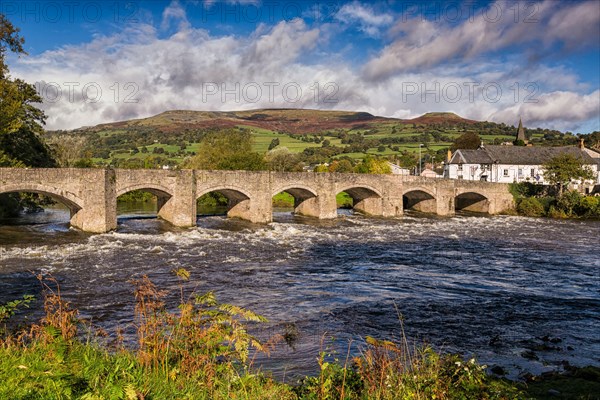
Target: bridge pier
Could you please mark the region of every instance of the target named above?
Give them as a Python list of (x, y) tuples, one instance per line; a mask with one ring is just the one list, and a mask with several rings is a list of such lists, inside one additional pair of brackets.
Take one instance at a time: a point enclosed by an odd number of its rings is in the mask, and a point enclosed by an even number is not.
[(115, 182), (116, 180), (115, 171), (111, 169), (106, 170), (100, 169), (90, 169), (84, 174), (79, 177), (81, 187), (79, 195), (83, 201), (82, 207), (75, 211), (71, 208), (71, 217), (70, 222), (72, 226), (87, 232), (96, 233), (104, 233), (116, 229), (117, 225), (116, 198)]
[(195, 195), (196, 189), (196, 183), (193, 170), (183, 170), (179, 171), (173, 171), (172, 176), (174, 179), (171, 196), (167, 198), (163, 196), (157, 196), (158, 216), (175, 226), (180, 227), (191, 227), (196, 225), (196, 199)]

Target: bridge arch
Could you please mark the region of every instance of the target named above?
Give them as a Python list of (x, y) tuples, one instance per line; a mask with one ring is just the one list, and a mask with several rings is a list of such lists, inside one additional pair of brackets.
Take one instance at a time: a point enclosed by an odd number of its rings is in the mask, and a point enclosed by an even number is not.
[(247, 216), (250, 211), (250, 203), (252, 196), (245, 189), (231, 185), (218, 185), (213, 187), (204, 188), (196, 194), (196, 201), (202, 197), (210, 193), (219, 193), (227, 199), (226, 213), (228, 217), (238, 217), (243, 219), (247, 219)]
[(155, 183), (140, 183), (121, 188), (119, 189), (116, 194), (117, 197), (132, 191), (137, 190), (147, 191), (159, 197), (163, 197), (170, 198), (172, 195), (169, 189), (165, 187)]
[(276, 196), (281, 193), (286, 193), (292, 196), (294, 200), (294, 204), (293, 205), (295, 214), (308, 216), (319, 217), (320, 213), (319, 203), (317, 198), (318, 196), (317, 192), (311, 188), (307, 186), (299, 184), (290, 184), (278, 188), (273, 191), (272, 196)]
[(455, 198), (455, 209), (458, 210), (481, 213), (490, 213), (490, 201), (488, 197), (478, 192), (465, 190), (456, 193)]
[(336, 197), (339, 193), (344, 192), (348, 194), (352, 199), (354, 210), (368, 215), (382, 215), (383, 211), (383, 197), (380, 191), (368, 185), (358, 184), (352, 184), (338, 187), (335, 193)]
[(73, 193), (50, 186), (28, 183), (20, 183), (18, 184), (6, 185), (0, 186), (0, 194), (5, 193), (32, 192), (48, 196), (68, 207), (71, 213), (71, 218), (80, 210), (84, 207), (84, 201)]
[(403, 209), (408, 210), (412, 209), (418, 211), (428, 213), (435, 213), (437, 209), (437, 200), (435, 194), (428, 190), (421, 187), (415, 187), (404, 191), (403, 196)]
[[(129, 186), (118, 189), (116, 195), (118, 202), (118, 198), (123, 195), (129, 193), (133, 191), (142, 191), (150, 193), (156, 197), (156, 214), (164, 219), (169, 220), (168, 216), (164, 212), (163, 207), (169, 202), (172, 197), (169, 189), (161, 185), (154, 183), (137, 183)], [(144, 211), (150, 211), (149, 209)]]

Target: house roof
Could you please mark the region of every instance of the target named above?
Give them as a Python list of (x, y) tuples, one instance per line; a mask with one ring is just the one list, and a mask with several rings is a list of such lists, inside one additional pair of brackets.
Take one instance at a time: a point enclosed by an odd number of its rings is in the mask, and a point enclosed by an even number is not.
[(593, 159), (588, 153), (575, 146), (549, 147), (513, 146), (504, 146), (490, 145), (481, 147), (476, 150), (467, 150), (461, 149), (456, 151), (455, 155), (451, 159), (450, 164), (489, 164), (494, 163), (501, 164), (524, 165), (540, 165), (545, 164), (558, 155), (569, 154), (581, 160), (583, 164), (592, 165), (597, 164), (597, 160)]

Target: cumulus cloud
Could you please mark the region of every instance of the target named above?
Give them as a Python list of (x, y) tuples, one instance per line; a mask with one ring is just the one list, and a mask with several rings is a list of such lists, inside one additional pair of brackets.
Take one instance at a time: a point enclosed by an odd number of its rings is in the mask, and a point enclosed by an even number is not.
[(335, 15), (336, 19), (346, 24), (355, 24), (359, 30), (369, 36), (376, 37), (380, 35), (381, 29), (390, 25), (393, 21), (392, 15), (388, 14), (377, 14), (371, 5), (364, 5), (356, 1), (350, 3), (344, 4)]
[(167, 29), (172, 21), (179, 21), (179, 30), (188, 30), (191, 26), (187, 18), (186, 11), (178, 0), (173, 0), (165, 9), (162, 14), (161, 29)]
[(527, 3), (527, 8), (521, 9), (522, 4), (499, 1), (492, 3), (489, 7), (474, 13), (472, 18), (467, 18), (459, 24), (454, 24), (446, 18), (433, 22), (420, 16), (415, 16), (410, 18), (402, 17), (390, 31), (397, 38), (384, 48), (378, 56), (368, 62), (363, 71), (366, 78), (373, 80), (384, 80), (397, 73), (435, 66), (449, 61), (460, 62), (472, 60), (476, 57), (491, 54), (500, 50), (527, 45), (531, 58), (538, 58), (554, 51), (572, 51), (590, 46), (597, 47), (600, 34), (600, 7), (597, 0), (591, 0), (581, 3), (559, 3), (553, 0), (547, 0), (537, 3)]
[[(14, 75), (38, 84), (44, 101), (43, 108), (48, 112), (48, 129), (69, 129), (106, 122), (145, 117), (173, 109), (218, 110), (222, 111), (260, 108), (293, 107), (366, 111), (376, 115), (410, 118), (432, 111), (451, 111), (468, 118), (514, 124), (521, 115), (528, 126), (538, 124), (545, 127), (574, 130), (583, 123), (600, 115), (598, 90), (592, 91), (565, 67), (537, 65), (519, 69), (501, 60), (488, 60), (465, 67), (461, 65), (434, 65), (423, 71), (404, 70), (395, 73), (384, 81), (366, 79), (361, 70), (350, 65), (341, 57), (323, 57), (324, 25), (310, 26), (301, 19), (280, 22), (272, 26), (260, 25), (248, 36), (225, 35), (215, 36), (207, 31), (181, 23), (188, 20), (179, 2), (173, 1), (162, 15), (169, 28), (175, 22), (175, 32), (165, 38), (164, 30), (140, 22), (112, 35), (94, 37), (89, 43), (67, 46), (18, 60), (11, 69)], [(425, 46), (438, 36), (437, 28), (426, 21), (410, 21), (414, 29), (407, 30), (408, 40)]]
[(569, 129), (576, 123), (594, 118), (598, 119), (600, 112), (600, 91), (598, 90), (586, 95), (581, 95), (573, 92), (557, 91), (540, 95), (537, 101), (529, 103), (519, 104), (506, 108), (491, 115), (491, 120), (500, 122), (513, 121), (521, 117), (532, 126), (539, 124), (547, 125), (551, 123), (555, 126), (564, 129)]

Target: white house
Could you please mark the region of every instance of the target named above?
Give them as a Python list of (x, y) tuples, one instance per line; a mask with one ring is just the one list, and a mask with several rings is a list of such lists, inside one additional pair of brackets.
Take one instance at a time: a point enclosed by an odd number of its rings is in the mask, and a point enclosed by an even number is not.
[(599, 160), (593, 158), (582, 146), (542, 147), (523, 146), (482, 145), (476, 150), (458, 149), (444, 167), (444, 177), (452, 179), (459, 179), (506, 183), (521, 182), (525, 181), (534, 183), (547, 184), (543, 175), (543, 165), (558, 155), (569, 154), (581, 160), (583, 164), (592, 170), (598, 181)]
[(391, 169), (392, 173), (392, 174), (405, 175), (410, 175), (410, 170), (406, 168), (403, 168), (395, 164), (388, 161), (388, 163)]

